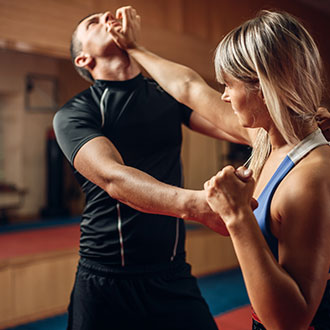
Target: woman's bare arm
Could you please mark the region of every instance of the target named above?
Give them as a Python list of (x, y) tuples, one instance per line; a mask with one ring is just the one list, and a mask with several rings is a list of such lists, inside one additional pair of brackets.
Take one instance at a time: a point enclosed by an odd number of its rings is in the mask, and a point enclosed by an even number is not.
[(292, 175), (290, 180), (274, 195), (275, 203), (271, 211), (272, 217), (276, 217), (277, 221), (281, 221), (279, 237), (279, 261), (275, 260), (262, 234), (254, 215), (248, 205), (254, 189), (250, 182), (246, 183), (238, 181), (233, 168), (228, 167), (205, 184), (210, 205), (223, 219), (229, 232), (240, 264), (250, 300), (258, 316), (267, 329), (307, 329), (312, 320), (319, 305), (329, 276), (330, 258), (329, 242), (330, 230), (330, 203), (330, 181), (326, 171), (305, 166), (303, 170)]

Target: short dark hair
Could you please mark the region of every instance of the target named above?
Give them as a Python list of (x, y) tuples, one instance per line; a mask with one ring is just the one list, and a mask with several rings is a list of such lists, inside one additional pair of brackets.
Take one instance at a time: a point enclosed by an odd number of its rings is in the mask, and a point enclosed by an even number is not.
[(80, 40), (78, 39), (77, 34), (77, 29), (79, 25), (84, 19), (78, 23), (78, 24), (72, 35), (70, 47), (71, 60), (76, 70), (79, 74), (82, 77), (89, 82), (94, 83), (94, 79), (89, 71), (85, 68), (77, 66), (75, 62), (75, 58), (79, 55), (82, 50), (82, 44)]

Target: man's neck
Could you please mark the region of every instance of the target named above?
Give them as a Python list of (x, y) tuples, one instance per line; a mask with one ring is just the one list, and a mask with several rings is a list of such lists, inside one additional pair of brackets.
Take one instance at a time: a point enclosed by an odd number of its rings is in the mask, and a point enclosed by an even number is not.
[(94, 68), (92, 73), (95, 80), (99, 79), (101, 80), (105, 80), (122, 81), (131, 79), (137, 76), (141, 72), (139, 67), (135, 61), (129, 58), (127, 54), (120, 54), (118, 55), (113, 55), (110, 57), (98, 58), (97, 63)]

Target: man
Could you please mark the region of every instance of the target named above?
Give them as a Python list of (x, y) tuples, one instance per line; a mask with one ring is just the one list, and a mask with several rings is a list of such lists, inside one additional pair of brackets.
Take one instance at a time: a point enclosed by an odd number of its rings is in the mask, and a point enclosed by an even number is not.
[[(181, 124), (185, 123), (196, 130), (218, 138), (225, 138), (226, 134), (215, 128), (212, 124), (173, 99), (154, 82), (142, 76), (136, 63), (131, 61), (127, 53), (117, 46), (109, 33), (110, 29), (121, 29), (121, 23), (109, 12), (89, 16), (80, 22), (73, 34), (71, 48), (73, 62), (78, 72), (86, 79), (94, 82), (93, 86), (74, 97), (57, 112), (54, 119), (54, 128), (59, 145), (70, 162), (86, 196), (86, 204), (81, 221), (80, 260), (70, 303), (68, 329), (167, 329), (216, 329), (215, 323), (190, 271), (190, 267), (185, 261), (184, 243), (185, 239), (185, 227), (181, 218), (195, 220), (208, 225), (208, 221), (215, 217), (207, 204), (204, 191), (195, 191), (179, 188), (181, 181), (180, 153), (181, 145)], [(226, 235), (222, 220), (212, 222), (213, 229)]]

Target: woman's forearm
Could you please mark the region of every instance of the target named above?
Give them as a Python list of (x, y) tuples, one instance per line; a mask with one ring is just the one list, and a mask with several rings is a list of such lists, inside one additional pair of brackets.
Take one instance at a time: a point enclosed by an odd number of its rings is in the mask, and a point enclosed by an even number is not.
[(143, 47), (138, 47), (127, 50), (130, 56), (134, 58), (161, 86), (165, 90), (180, 102), (185, 104), (189, 102), (189, 89), (192, 82), (197, 81), (203, 84), (203, 79), (194, 71), (188, 67), (168, 60), (157, 55), (149, 51)]
[(149, 51), (142, 47), (134, 47), (127, 50), (131, 57), (139, 63), (159, 84), (162, 88), (180, 102), (184, 104), (200, 114), (214, 124), (218, 128), (240, 143), (252, 145), (252, 143), (249, 131), (241, 126), (230, 105), (221, 100), (221, 94), (217, 91), (210, 87), (198, 73), (186, 66), (165, 59)]
[(240, 219), (233, 226), (226, 224), (233, 243), (234, 248), (240, 264), (248, 293), (252, 306), (263, 324), (268, 329), (306, 329), (311, 321), (313, 315), (304, 296), (295, 280), (277, 263), (270, 250), (251, 211), (247, 209), (239, 215)]

